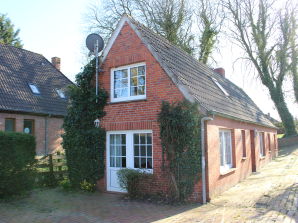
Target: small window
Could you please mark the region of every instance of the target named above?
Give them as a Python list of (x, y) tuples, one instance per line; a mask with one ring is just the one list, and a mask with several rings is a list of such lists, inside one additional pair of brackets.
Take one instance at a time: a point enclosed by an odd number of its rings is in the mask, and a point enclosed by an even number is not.
[(265, 156), (265, 152), (264, 139), (264, 133), (263, 132), (259, 132), (259, 141), (260, 149), (259, 153), (260, 151), (260, 156), (263, 157)]
[(11, 118), (6, 118), (5, 121), (5, 131), (12, 132), (16, 131), (15, 130), (15, 119)]
[(111, 101), (114, 102), (131, 100), (146, 99), (146, 71), (145, 66), (142, 62), (142, 64), (137, 64), (116, 68), (118, 69), (112, 69), (111, 74), (111, 96), (112, 94)]
[(66, 97), (64, 91), (61, 89), (56, 89), (56, 91), (60, 98), (65, 99)]
[(213, 81), (217, 86), (226, 96), (231, 96), (229, 94), (224, 88), (215, 78), (211, 77)]
[(40, 94), (40, 92), (36, 85), (32, 84), (29, 84), (29, 86), (31, 90), (34, 94)]
[(233, 164), (232, 159), (232, 141), (231, 136), (232, 138), (231, 130), (223, 130), (223, 129), (219, 131), (220, 147), (220, 172), (223, 173), (232, 168)]
[(24, 122), (23, 131), (24, 133), (34, 135), (34, 120), (25, 119)]
[(242, 145), (242, 157), (245, 158), (246, 156), (246, 139), (245, 130), (241, 130)]

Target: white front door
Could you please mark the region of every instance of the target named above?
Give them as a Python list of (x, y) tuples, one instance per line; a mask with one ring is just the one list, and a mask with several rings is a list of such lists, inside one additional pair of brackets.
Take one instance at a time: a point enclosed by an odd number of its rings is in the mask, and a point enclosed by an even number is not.
[(153, 160), (152, 153), (152, 130), (139, 130), (137, 131), (115, 131), (107, 132), (107, 190), (110, 191), (121, 192), (125, 192), (120, 186), (118, 180), (118, 171), (123, 168), (130, 168), (141, 169), (147, 172), (152, 173)]

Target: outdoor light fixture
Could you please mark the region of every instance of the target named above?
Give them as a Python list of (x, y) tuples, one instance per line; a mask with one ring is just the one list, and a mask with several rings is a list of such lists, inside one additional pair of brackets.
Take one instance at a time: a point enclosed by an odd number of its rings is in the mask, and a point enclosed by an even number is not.
[(99, 128), (100, 124), (100, 120), (97, 118), (94, 122), (94, 126), (97, 128)]

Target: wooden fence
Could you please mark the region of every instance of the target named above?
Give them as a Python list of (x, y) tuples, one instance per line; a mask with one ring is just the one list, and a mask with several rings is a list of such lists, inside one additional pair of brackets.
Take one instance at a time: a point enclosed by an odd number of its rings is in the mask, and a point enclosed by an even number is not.
[(54, 175), (57, 180), (59, 180), (63, 179), (67, 177), (67, 168), (65, 155), (60, 152), (57, 152), (53, 154), (49, 154), (45, 156), (37, 157), (37, 163), (36, 167), (39, 173), (49, 173)]

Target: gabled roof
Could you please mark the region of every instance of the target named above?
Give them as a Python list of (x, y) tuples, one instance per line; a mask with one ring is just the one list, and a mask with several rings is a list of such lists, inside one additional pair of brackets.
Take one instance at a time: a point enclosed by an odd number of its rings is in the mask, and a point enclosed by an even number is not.
[[(42, 55), (18, 48), (0, 44), (0, 111), (6, 111), (21, 112), (62, 116), (66, 115), (67, 100), (60, 98), (55, 89), (61, 89), (66, 90), (67, 86), (72, 84), (74, 84), (58, 70)], [(28, 84), (32, 84), (36, 86), (40, 92), (40, 94), (34, 94)]]
[[(124, 24), (127, 22), (136, 33), (172, 80), (189, 101), (198, 103), (202, 112), (210, 113), (238, 120), (275, 128), (275, 127), (257, 106), (243, 90), (221, 75), (215, 72), (206, 65), (201, 63), (178, 47), (172, 44), (164, 38), (154, 32), (125, 14), (119, 22), (102, 55), (104, 61), (108, 53)], [(226, 96), (218, 86), (211, 78), (215, 78), (220, 85), (225, 89), (229, 96)]]

